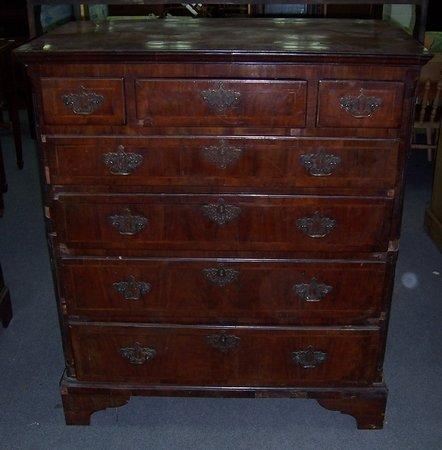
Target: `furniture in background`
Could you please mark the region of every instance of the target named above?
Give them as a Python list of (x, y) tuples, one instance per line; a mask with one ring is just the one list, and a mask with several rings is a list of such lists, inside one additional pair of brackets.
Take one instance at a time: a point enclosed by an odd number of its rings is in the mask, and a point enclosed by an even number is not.
[(8, 189), (4, 164), (2, 149), (1, 140), (0, 141), (0, 216), (2, 216), (4, 210), (4, 206), (3, 195), (4, 194), (6, 193)]
[[(168, 13), (174, 16), (189, 15), (190, 11), (195, 15), (201, 16), (218, 17), (255, 16), (283, 16), (287, 15), (291, 16), (301, 14), (311, 16), (365, 18), (382, 19), (382, 12), (383, 6), (379, 4), (375, 5), (368, 4), (358, 5), (353, 4), (331, 5), (314, 5), (269, 3), (267, 4), (216, 4), (210, 5), (204, 4), (192, 4), (190, 10), (187, 10), (188, 4), (160, 4), (156, 3), (144, 4), (123, 1), (118, 4), (111, 4), (108, 8), (108, 16), (142, 16), (155, 15), (159, 17), (165, 17)], [(91, 16), (86, 9), (86, 15)]]
[[(27, 0), (2, 0), (0, 11), (0, 39), (6, 39), (12, 42), (9, 52), (30, 39), (30, 29), (28, 21), (28, 9)], [(33, 108), (29, 85), (27, 83), (27, 78), (21, 65), (16, 65), (9, 55), (6, 56), (8, 60), (7, 64), (13, 64), (12, 72), (14, 76), (15, 85), (13, 93), (10, 90), (10, 85), (7, 92), (14, 101), (15, 105), (18, 110), (23, 109), (27, 111), (29, 128), (31, 137), (35, 139)], [(40, 20), (34, 20), (30, 23), (36, 24), (35, 34), (40, 35), (45, 31), (49, 21), (43, 14), (43, 20), (41, 20), (41, 8), (39, 5), (33, 8), (33, 12)], [(22, 146), (22, 136), (16, 132), (15, 137), (17, 160), (17, 164), (20, 169), (23, 167)], [(56, 14), (52, 14), (53, 26), (61, 20), (67, 19)], [(13, 121), (11, 125), (19, 122)]]
[[(429, 206), (426, 210), (425, 219), (426, 228), (430, 236), (442, 252), (442, 139), (439, 139), (435, 167), (433, 188), (431, 201)], [(442, 124), (440, 124), (440, 125), (442, 129)], [(439, 130), (439, 136), (441, 131)]]
[[(233, 4), (225, 5), (221, 4), (213, 5), (192, 5), (198, 16), (223, 17), (231, 17), (248, 15), (256, 17), (265, 16), (295, 16), (293, 15), (332, 17), (367, 18), (382, 19), (382, 5), (370, 5), (366, 4), (362, 5), (349, 4), (335, 5), (310, 5), (282, 3), (268, 3), (266, 4)], [(109, 16), (145, 16), (150, 14), (154, 14), (163, 18), (166, 14), (177, 15), (190, 14), (186, 9), (187, 4), (174, 4), (170, 5), (160, 4), (131, 4), (109, 5)]]
[[(23, 157), (20, 121), (16, 92), (14, 69), (14, 64), (12, 58), (12, 50), (14, 47), (14, 41), (0, 38), (0, 128), (10, 129), (13, 135), (15, 147), (17, 165), (21, 170), (23, 167)], [(9, 119), (7, 123), (3, 117), (3, 108), (7, 108), (9, 115)]]
[[(442, 80), (440, 77), (438, 81), (434, 82), (427, 80), (419, 85), (414, 127), (414, 131), (412, 149), (419, 150), (426, 150), (428, 161), (432, 161), (433, 155), (437, 148), (440, 135), (440, 129), (442, 117), (442, 110), (441, 106), (442, 94)], [(424, 130), (424, 143), (420, 139), (420, 132)]]
[[(380, 12), (379, 5), (388, 4), (413, 4), (417, 6), (417, 25), (415, 29), (416, 35), (420, 42), (424, 41), (425, 32), (429, 0), (358, 0), (356, 5), (349, 6), (350, 0), (334, 0), (330, 2), (322, 0), (252, 0), (247, 2), (237, 1), (233, 3), (247, 3), (253, 7), (266, 4), (304, 4), (309, 5), (310, 10), (322, 14), (341, 15), (349, 12), (348, 8), (352, 8), (353, 12), (359, 8), (358, 14), (362, 12), (367, 13), (367, 7), (363, 5), (370, 5), (369, 13), (375, 17)], [(27, 0), (28, 10), (28, 19), (30, 34), (33, 38), (38, 35), (39, 23), (39, 17), (34, 8), (38, 8), (43, 4), (68, 4), (85, 6), (97, 4), (118, 5), (128, 5), (135, 8), (141, 5), (162, 5), (177, 4), (176, 0), (82, 0)], [(233, 1), (219, 0), (205, 0), (203, 4), (229, 4)], [(186, 0), (178, 3), (185, 4), (193, 4), (194, 0)], [(261, 7), (257, 12), (264, 12)], [(161, 6), (159, 6), (159, 11), (162, 11)], [(83, 9), (83, 15), (87, 12)], [(312, 10), (312, 5), (316, 8)]]
[[(0, 321), (5, 328), (8, 326), (12, 317), (12, 307), (8, 288), (5, 285), (1, 268), (0, 265)], [(7, 184), (4, 166), (2, 150), (1, 141), (0, 139), (0, 218), (3, 214), (4, 210), (3, 194), (7, 192)]]
[(427, 27), (428, 30), (437, 31), (442, 31), (442, 23), (440, 19), (440, 0), (429, 0), (427, 10), (428, 10)]
[(29, 37), (29, 29), (26, 0), (2, 0), (0, 11), (0, 37), (12, 39), (20, 43), (25, 42)]
[(0, 265), (0, 320), (4, 328), (8, 327), (9, 324), (12, 318), (12, 308), (9, 291), (7, 287), (5, 286), (2, 271)]
[[(434, 179), (432, 195), (430, 204), (425, 213), (425, 221), (426, 227), (431, 237), (442, 251), (442, 146), (441, 131), (434, 133), (439, 139), (437, 145), (437, 149), (435, 159), (435, 164)], [(442, 36), (440, 32), (436, 32), (428, 33), (426, 37), (428, 42), (427, 43), (435, 52), (435, 56), (424, 68), (422, 72), (421, 80), (430, 80), (434, 86), (442, 80)], [(437, 114), (439, 114), (438, 120), (440, 128), (442, 126), (442, 121), (440, 117), (442, 105), (440, 105)], [(433, 89), (433, 97), (434, 95), (434, 87)]]
[(27, 65), (36, 98), (47, 235), (54, 267), (66, 364), (61, 390), (67, 424), (89, 424), (93, 411), (123, 405), (134, 395), (277, 397), (313, 398), (325, 407), (355, 416), (359, 428), (382, 428), (387, 396), (382, 370), (401, 219), (405, 159), (410, 142), (416, 80), (429, 55), (417, 41), (383, 21), (345, 21), (345, 36), (342, 21), (330, 19), (203, 19), (187, 20), (171, 19), (137, 23), (136, 33), (132, 22), (69, 24), (18, 49), (17, 56)]
[(383, 4), (371, 2), (356, 2), (350, 4), (347, 2), (341, 4), (333, 2), (329, 4), (322, 4), (310, 5), (311, 12), (320, 16), (332, 18), (361, 18), (382, 19)]
[(442, 99), (441, 95), (442, 83), (442, 33), (438, 32), (427, 32), (425, 45), (429, 48), (434, 55), (431, 61), (426, 64), (422, 71), (418, 87), (418, 95), (416, 109), (412, 148), (416, 150), (427, 150), (428, 160), (432, 162), (433, 156), (438, 146), (439, 132), (442, 115)]
[[(13, 41), (12, 49), (20, 45), (29, 40), (29, 28), (27, 10), (27, 4), (26, 0), (5, 0), (1, 2), (0, 15), (0, 38), (7, 39)], [(32, 99), (30, 96), (30, 90), (22, 65), (15, 65), (14, 69), (15, 89), (15, 96), (19, 110), (23, 109), (27, 111), (31, 137), (35, 139), (34, 128), (34, 123), (32, 109)]]

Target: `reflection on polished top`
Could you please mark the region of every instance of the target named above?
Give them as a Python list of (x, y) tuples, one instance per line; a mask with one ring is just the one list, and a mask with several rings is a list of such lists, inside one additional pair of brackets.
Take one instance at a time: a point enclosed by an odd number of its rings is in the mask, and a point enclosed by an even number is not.
[(401, 57), (417, 57), (427, 55), (426, 49), (403, 31), (382, 21), (339, 19), (247, 19), (215, 19), (170, 18), (139, 21), (91, 22), (73, 22), (61, 27), (54, 32), (37, 39), (23, 46), (18, 51), (22, 59), (38, 53), (45, 53), (55, 57), (60, 56), (64, 53), (75, 53), (134, 54), (186, 53), (221, 54), (240, 55), (244, 53), (267, 54), (307, 54), (386, 55), (395, 55)]

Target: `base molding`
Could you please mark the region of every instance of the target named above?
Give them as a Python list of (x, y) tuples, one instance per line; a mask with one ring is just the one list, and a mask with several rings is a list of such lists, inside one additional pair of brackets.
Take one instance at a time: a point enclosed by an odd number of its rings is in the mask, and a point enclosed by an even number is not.
[(382, 429), (388, 392), (386, 386), (382, 383), (366, 387), (309, 387), (283, 388), (259, 387), (218, 387), (196, 386), (147, 386), (105, 383), (92, 383), (80, 382), (64, 375), (60, 384), (66, 423), (68, 425), (89, 425), (91, 416), (94, 412), (113, 407), (126, 405), (132, 396), (172, 396), (265, 398), (293, 398), (316, 399), (320, 405), (327, 409), (338, 411), (353, 416), (356, 420), (359, 429)]

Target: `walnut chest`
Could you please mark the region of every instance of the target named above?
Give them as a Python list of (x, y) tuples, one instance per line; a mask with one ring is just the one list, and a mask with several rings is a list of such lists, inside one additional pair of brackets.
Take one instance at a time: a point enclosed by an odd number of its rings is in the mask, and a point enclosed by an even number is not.
[(66, 365), (61, 390), (67, 424), (88, 424), (93, 411), (124, 404), (134, 395), (296, 397), (316, 399), (323, 407), (355, 416), (359, 428), (382, 428), (387, 395), (382, 369), (401, 218), (404, 166), (409, 145), (415, 86), (421, 65), (430, 58), (425, 49), (404, 33), (382, 22), (362, 21), (255, 19), (170, 19), (138, 23), (73, 23), (21, 47), (16, 54), (27, 65), (34, 92), (47, 232), (56, 283)]

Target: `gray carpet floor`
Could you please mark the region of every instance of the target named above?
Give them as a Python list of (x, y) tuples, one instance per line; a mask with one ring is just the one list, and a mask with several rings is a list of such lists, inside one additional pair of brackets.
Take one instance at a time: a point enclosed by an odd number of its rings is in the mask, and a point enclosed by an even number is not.
[(20, 172), (15, 168), (12, 143), (8, 135), (2, 138), (9, 183), (5, 214), (0, 221), (0, 259), (13, 302), (14, 317), (8, 329), (0, 328), (0, 449), (241, 449), (442, 449), (441, 382), (442, 256), (423, 230), (424, 208), (430, 197), (432, 167), (426, 161), (424, 153), (414, 155), (409, 161), (403, 231), (394, 295), (392, 314), (385, 365), (385, 377), (390, 389), (385, 427), (383, 431), (357, 431), (352, 417), (323, 409), (311, 400), (262, 399), (133, 398), (124, 408), (104, 410), (93, 415), (91, 427), (65, 427), (58, 387), (63, 362), (53, 289), (43, 226), (35, 145), (25, 134), (25, 169)]

